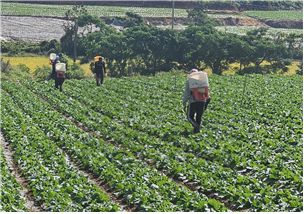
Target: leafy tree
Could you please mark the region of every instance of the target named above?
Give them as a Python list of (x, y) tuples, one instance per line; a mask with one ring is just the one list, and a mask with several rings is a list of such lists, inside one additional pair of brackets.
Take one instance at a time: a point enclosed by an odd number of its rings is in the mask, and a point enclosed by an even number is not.
[(278, 62), (283, 59), (282, 53), (284, 53), (286, 52), (286, 48), (282, 45), (277, 45), (270, 41), (259, 40), (254, 44), (254, 48), (251, 54), (250, 58), (250, 62), (255, 64), (255, 72), (257, 73), (261, 73), (260, 69), (259, 68), (260, 64), (264, 61), (272, 62), (273, 63)]
[(262, 27), (249, 31), (246, 33), (247, 37), (246, 37), (249, 42), (256, 40), (263, 39), (266, 34), (268, 30), (268, 28)]
[(168, 56), (173, 53), (170, 44), (174, 42), (174, 35), (175, 35), (174, 31), (169, 29), (163, 30), (159, 28), (153, 27), (154, 28), (150, 28), (151, 40), (150, 38), (149, 45), (149, 49), (151, 50), (152, 62), (152, 72), (154, 76), (157, 70), (159, 70), (162, 65), (167, 57)]
[(73, 49), (70, 47), (73, 47), (73, 35), (75, 30), (64, 26), (64, 29), (65, 33), (60, 39), (62, 50), (63, 53), (64, 51), (67, 55), (72, 56), (73, 54)]
[(122, 76), (127, 73), (127, 63), (130, 58), (131, 54), (131, 49), (128, 45), (126, 39), (127, 39), (125, 34), (119, 33), (113, 33), (104, 38), (104, 39), (101, 43), (102, 46), (101, 50), (103, 50), (104, 55), (108, 60), (109, 61), (113, 61), (115, 65), (117, 70), (119, 71), (119, 75)]
[(201, 37), (211, 34), (213, 35), (218, 32), (215, 28), (210, 25), (206, 25), (208, 26), (188, 26), (184, 31), (180, 32), (176, 38), (177, 42), (177, 46), (175, 48), (176, 53), (173, 55), (177, 57), (177, 62), (182, 65), (183, 68), (188, 69), (195, 68), (202, 69), (202, 65), (201, 62), (202, 60), (201, 55), (204, 53), (198, 53), (199, 50), (203, 51), (205, 50), (201, 49), (202, 45), (200, 44), (204, 42)]
[(192, 18), (195, 26), (203, 26), (208, 25), (217, 26), (221, 25), (221, 22), (217, 19), (212, 18), (208, 16), (209, 15), (202, 10), (200, 9), (195, 9), (193, 10), (187, 10), (188, 16), (188, 17)]
[(166, 42), (165, 46), (164, 59), (161, 61), (165, 63), (164, 64), (160, 66), (160, 69), (164, 71), (169, 71), (176, 67), (176, 68), (180, 67), (177, 62), (181, 59), (183, 58), (184, 54), (182, 51), (182, 45), (186, 38), (181, 35), (178, 31), (170, 30), (166, 30), (164, 33), (166, 34), (163, 36), (167, 38), (162, 42)]
[(303, 35), (301, 34), (292, 33), (288, 34), (283, 32), (277, 32), (272, 38), (275, 44), (278, 44), (283, 45), (287, 47), (287, 53), (286, 58), (295, 59), (302, 59), (303, 53)]
[(42, 53), (46, 53), (48, 54), (53, 53), (57, 53), (61, 52), (61, 45), (58, 40), (54, 39), (53, 40), (47, 41), (43, 41), (39, 42), (40, 50)]
[(229, 35), (220, 33), (217, 33), (213, 34), (209, 34), (202, 37), (202, 42), (200, 55), (204, 62), (212, 69), (212, 73), (220, 75), (222, 74), (222, 70), (227, 66), (230, 59), (229, 56), (229, 42), (230, 38)]
[(163, 47), (160, 47), (158, 51), (156, 45), (158, 46), (160, 41), (159, 38), (158, 31), (162, 31), (161, 29), (155, 28), (151, 28), (152, 30), (151, 31), (149, 27), (145, 26), (135, 26), (130, 28), (125, 31), (125, 34), (128, 35), (127, 44), (131, 47), (132, 53), (132, 57), (136, 58), (139, 56), (145, 66), (146, 72), (155, 74), (155, 72), (154, 68), (156, 68), (156, 52), (157, 50), (160, 54), (162, 51)]
[[(104, 56), (107, 51), (104, 47), (105, 46), (105, 42), (104, 41), (106, 36), (111, 36), (109, 35), (117, 34), (115, 28), (106, 25), (104, 21), (96, 16), (93, 16), (86, 14), (80, 20), (81, 25), (79, 26), (84, 26), (84, 30), (81, 34), (80, 32), (78, 47), (80, 47), (82, 51), (84, 56), (83, 61), (87, 61), (94, 58), (95, 56), (100, 55)], [(100, 29), (97, 31), (93, 31), (92, 28), (94, 27)]]
[[(76, 54), (77, 46), (77, 35), (79, 24), (79, 20), (82, 24), (83, 22), (78, 19), (83, 19), (81, 18), (84, 14), (86, 17), (87, 12), (84, 6), (85, 5), (74, 5), (72, 9), (68, 10), (65, 14), (65, 18), (69, 21), (65, 24), (63, 26), (65, 33), (65, 34), (61, 39), (61, 43), (63, 47), (63, 50), (69, 55), (73, 54), (73, 58), (75, 63), (77, 52)], [(75, 47), (74, 48), (72, 53), (71, 47)]]
[(207, 49), (204, 49), (203, 46), (205, 42), (204, 36), (205, 37), (204, 33), (200, 31), (189, 31), (187, 35), (189, 34), (190, 36), (191, 37), (187, 36), (185, 38), (185, 42), (183, 39), (182, 50), (184, 63), (185, 67), (188, 70), (192, 68), (196, 68), (202, 70), (202, 62), (204, 58), (204, 55), (206, 55)]
[(199, 31), (194, 28), (189, 30), (188, 34), (186, 34), (186, 38), (190, 39), (185, 43), (186, 51), (187, 64), (186, 64), (189, 69), (195, 67), (202, 70), (203, 62), (212, 69), (212, 72), (216, 74), (221, 75), (223, 69), (227, 66), (229, 62), (233, 62), (234, 58), (229, 56), (229, 49), (231, 46), (231, 42), (232, 36), (218, 32), (210, 33), (205, 33), (205, 31)]
[(82, 39), (82, 46), (86, 47), (85, 54), (87, 58), (89, 58), (93, 59), (95, 57), (93, 56), (102, 55), (102, 48), (101, 41), (103, 41), (105, 36), (102, 32), (98, 31), (99, 32), (88, 33), (88, 35)]
[(127, 26), (130, 27), (135, 26), (146, 25), (145, 21), (142, 16), (139, 15), (135, 13), (131, 12), (126, 12), (127, 20), (129, 20), (130, 24)]
[(105, 39), (106, 41), (106, 37), (117, 34), (116, 30), (113, 28), (105, 25), (104, 21), (97, 23), (97, 25), (96, 26), (100, 28), (100, 30), (95, 32), (90, 32), (81, 39), (82, 43), (81, 46), (84, 47), (85, 55), (86, 59), (92, 59), (96, 56), (100, 55), (106, 57), (110, 57), (106, 55), (109, 49), (106, 47), (110, 44), (106, 44)]
[[(70, 10), (66, 11), (66, 19), (70, 21), (63, 25), (65, 34), (61, 39), (61, 44), (64, 52), (70, 56), (73, 55), (74, 61), (76, 60), (77, 51), (77, 47), (82, 48), (77, 52), (84, 54), (86, 53), (86, 47), (83, 40), (87, 33), (93, 33), (92, 28), (92, 24), (99, 28), (99, 31), (108, 34), (114, 32), (111, 27), (106, 26), (103, 20), (102, 20), (96, 16), (93, 16), (88, 13), (86, 9), (83, 5), (76, 5)], [(84, 27), (83, 31), (79, 36), (77, 33), (79, 27)], [(72, 51), (71, 47), (75, 47)]]
[(291, 59), (295, 59), (294, 58), (298, 59), (302, 59), (303, 51), (303, 36), (295, 33), (291, 33), (291, 34), (285, 36), (284, 40), (285, 44), (283, 45), (287, 45), (288, 56), (287, 57)]
[[(259, 28), (252, 31), (249, 31), (246, 36), (242, 36), (241, 39), (249, 44), (251, 48), (247, 57), (244, 64), (247, 65), (254, 64), (254, 73), (274, 73), (277, 69), (284, 67), (283, 60), (286, 56), (287, 52), (286, 47), (282, 44), (276, 43), (266, 36), (267, 28)], [(260, 66), (263, 61), (267, 61), (271, 63), (270, 70), (264, 71), (260, 70)]]
[(229, 45), (228, 52), (229, 61), (231, 62), (235, 62), (234, 61), (239, 63), (239, 69), (238, 73), (240, 74), (242, 71), (242, 67), (246, 67), (249, 65), (250, 59), (250, 53), (252, 52), (252, 48), (247, 42), (243, 40), (237, 35), (233, 34), (229, 34), (229, 35), (231, 38), (228, 42), (228, 47)]

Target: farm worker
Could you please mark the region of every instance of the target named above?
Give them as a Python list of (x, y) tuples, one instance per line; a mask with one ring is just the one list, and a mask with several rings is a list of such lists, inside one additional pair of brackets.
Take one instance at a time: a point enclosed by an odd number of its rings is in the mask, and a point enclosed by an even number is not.
[[(186, 82), (185, 86), (185, 90), (184, 94), (183, 103), (184, 110), (187, 114), (188, 121), (193, 125), (194, 129), (194, 133), (200, 133), (200, 129), (202, 118), (202, 116), (208, 105), (210, 101), (210, 99), (204, 100), (195, 100), (193, 94), (194, 93), (190, 90), (189, 83), (189, 78)], [(198, 70), (196, 69), (191, 69), (190, 72), (190, 74), (194, 72), (198, 72)], [(187, 101), (189, 101), (187, 113), (186, 111), (186, 107)], [(196, 119), (194, 119), (195, 115), (196, 113)]]
[(52, 70), (51, 79), (52, 77), (55, 81), (55, 87), (57, 90), (59, 85), (60, 87), (60, 91), (62, 91), (62, 86), (65, 79), (66, 78), (58, 78), (56, 73), (56, 69), (55, 68), (57, 63), (60, 63), (60, 58), (62, 57), (62, 53), (59, 53), (56, 58), (52, 64)]
[(55, 57), (57, 58), (53, 61), (52, 66), (52, 72), (50, 78), (55, 78), (56, 75), (55, 66), (56, 63), (60, 63), (60, 58), (62, 57), (62, 53), (60, 53)]
[[(98, 86), (100, 86), (103, 82), (104, 75), (106, 72), (105, 66), (105, 62), (103, 61), (103, 57), (99, 57), (99, 60), (95, 62), (94, 74), (96, 78), (97, 87)], [(101, 78), (101, 83), (99, 83), (99, 78)]]

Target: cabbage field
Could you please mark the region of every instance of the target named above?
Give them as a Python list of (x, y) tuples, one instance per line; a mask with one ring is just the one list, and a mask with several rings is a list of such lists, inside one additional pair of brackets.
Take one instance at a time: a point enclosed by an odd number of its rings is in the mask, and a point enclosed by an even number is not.
[[(286, 76), (276, 75), (249, 75), (247, 81), (243, 100), (244, 77), (236, 75), (213, 75), (209, 75), (211, 101), (203, 117), (201, 133), (195, 134), (183, 111), (182, 100), (187, 76), (170, 76), (114, 78), (106, 79), (101, 87), (97, 87), (94, 79), (76, 80), (65, 80), (62, 92), (55, 90), (53, 81), (45, 83), (23, 80), (19, 82), (1, 81), (1, 131), (5, 141), (12, 149), (14, 161), (27, 181), (27, 189), (33, 193), (35, 202), (45, 211), (91, 211), (161, 211), (195, 211), (199, 212), (214, 211), (303, 211), (303, 77), (299, 75)], [(1, 152), (1, 211), (26, 211), (25, 200), (19, 195), (22, 187), (16, 182), (11, 170), (6, 163), (6, 158)]]

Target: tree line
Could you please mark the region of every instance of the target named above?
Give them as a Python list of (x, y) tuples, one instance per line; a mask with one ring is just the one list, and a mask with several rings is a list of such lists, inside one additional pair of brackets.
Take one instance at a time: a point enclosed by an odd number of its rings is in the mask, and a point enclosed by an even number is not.
[[(185, 30), (179, 31), (168, 29), (164, 30), (156, 27), (148, 27), (142, 17), (133, 13), (127, 13), (125, 18), (117, 18), (127, 22), (126, 28), (121, 31), (117, 31), (114, 27), (106, 25), (104, 21), (98, 17), (88, 14), (85, 6), (81, 5), (76, 5), (70, 10), (66, 12), (66, 19), (70, 21), (63, 26), (65, 33), (58, 44), (55, 40), (41, 43), (41, 50), (34, 50), (43, 52), (48, 47), (57, 52), (61, 51), (75, 60), (77, 57), (82, 59), (82, 62), (90, 62), (96, 55), (102, 55), (106, 60), (108, 69), (111, 76), (123, 76), (138, 73), (142, 75), (154, 75), (159, 71), (170, 71), (173, 69), (189, 70), (194, 67), (203, 70), (209, 67), (213, 73), (221, 75), (224, 70), (228, 67), (230, 63), (238, 63), (238, 67), (236, 73), (240, 74), (251, 73), (275, 73), (280, 69), (285, 73), (293, 59), (302, 59), (303, 51), (303, 41), (302, 35), (278, 33), (274, 37), (267, 36), (267, 28), (260, 28), (247, 32), (246, 35), (240, 35), (221, 32), (214, 28), (221, 23), (216, 19), (211, 19), (203, 9), (203, 5), (200, 4), (192, 10), (188, 11), (188, 16), (192, 18), (193, 22)], [(10, 51), (7, 44), (2, 45), (2, 51)], [(84, 32), (77, 34), (79, 27), (83, 27)], [(269, 66), (261, 66), (264, 61), (269, 62)], [(95, 31), (91, 29), (100, 29)]]
[[(144, 75), (154, 75), (158, 71), (169, 71), (174, 68), (188, 70), (195, 67), (199, 69), (211, 68), (212, 72), (216, 74), (222, 74), (223, 70), (231, 63), (237, 62), (240, 65), (236, 72), (240, 74), (249, 73), (274, 73), (281, 69), (286, 73), (286, 67), (292, 59), (302, 59), (302, 35), (278, 33), (275, 37), (270, 38), (267, 34), (267, 28), (261, 28), (250, 31), (245, 35), (241, 35), (225, 33), (216, 30), (214, 26), (220, 25), (219, 21), (208, 16), (203, 9), (203, 5), (201, 3), (192, 10), (188, 11), (188, 16), (192, 18), (193, 22), (184, 31), (177, 31), (169, 29), (162, 29), (155, 27), (148, 27), (142, 17), (136, 14), (131, 13), (127, 13), (126, 18), (122, 18), (130, 24), (122, 31), (116, 31), (113, 27), (105, 25), (104, 21), (96, 17), (88, 15), (84, 6), (75, 6), (71, 12), (67, 13), (67, 19), (71, 20), (73, 24), (65, 28), (66, 33), (61, 39), (63, 51), (70, 55), (76, 54), (83, 56), (85, 61), (93, 59), (94, 56), (101, 55), (107, 59), (108, 66), (113, 71), (112, 76), (119, 76), (127, 75), (132, 72)], [(93, 31), (75, 36), (76, 27), (81, 27), (92, 28), (92, 25), (99, 28), (99, 31)], [(265, 61), (271, 64), (264, 68), (260, 65)], [(77, 44), (77, 53), (72, 53), (74, 44)]]

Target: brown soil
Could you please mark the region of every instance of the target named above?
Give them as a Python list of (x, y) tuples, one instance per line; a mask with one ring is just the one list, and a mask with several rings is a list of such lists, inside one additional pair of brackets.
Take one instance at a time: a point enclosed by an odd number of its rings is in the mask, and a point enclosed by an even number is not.
[(303, 21), (301, 20), (289, 20), (283, 19), (283, 20), (265, 19), (259, 19), (260, 21), (261, 22), (273, 28), (279, 28), (296, 29), (303, 29)]
[(244, 18), (236, 17), (238, 18), (229, 17), (228, 18), (224, 18), (220, 19), (221, 22), (223, 26), (248, 26), (265, 27), (269, 27), (269, 26), (262, 22), (257, 19), (253, 18)]

